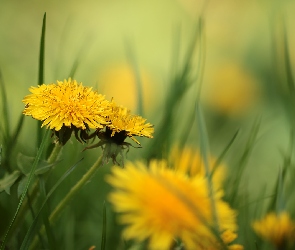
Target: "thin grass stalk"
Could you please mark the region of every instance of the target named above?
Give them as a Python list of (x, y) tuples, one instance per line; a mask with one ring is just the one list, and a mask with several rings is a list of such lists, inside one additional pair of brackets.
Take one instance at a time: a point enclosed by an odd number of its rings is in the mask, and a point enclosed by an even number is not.
[(62, 176), (55, 184), (50, 190), (46, 196), (45, 200), (43, 202), (32, 223), (26, 234), (26, 235), (22, 243), (20, 250), (27, 250), (29, 247), (29, 245), (33, 237), (36, 232), (38, 233), (39, 231), (37, 228), (38, 219), (44, 207), (46, 206), (47, 202), (52, 195), (55, 191), (65, 179), (70, 174), (83, 159), (83, 158), (77, 162), (65, 172)]
[[(19, 211), (19, 215), (16, 219), (14, 224), (11, 229), (12, 233), (13, 232), (18, 228), (20, 227), (20, 225), (24, 219), (25, 217), (26, 212), (27, 212), (29, 207), (28, 205), (28, 201), (29, 200), (25, 199)], [(50, 163), (54, 163), (57, 159), (62, 149), (62, 145), (58, 143), (56, 143), (47, 161), (50, 165)], [(34, 201), (38, 193), (39, 189), (39, 183), (37, 179), (33, 184), (31, 189), (30, 196), (31, 200)]]
[[(102, 166), (102, 156), (100, 156), (97, 160), (92, 166), (82, 177), (71, 189), (67, 194), (59, 203), (52, 212), (49, 217), (49, 221), (50, 225), (53, 225), (56, 221), (60, 215), (72, 199), (84, 186), (94, 175), (99, 167)], [(31, 245), (30, 249), (35, 249), (38, 245), (38, 238), (36, 235)], [(43, 227), (42, 225), (41, 231), (41, 235), (43, 235), (45, 231), (44, 225)]]
[(130, 42), (126, 42), (126, 46), (127, 56), (132, 67), (134, 77), (135, 77), (136, 88), (137, 92), (137, 113), (142, 116), (144, 116), (143, 97), (143, 93), (142, 80), (140, 74), (140, 70), (137, 62), (135, 53), (133, 49), (131, 49), (135, 47), (133, 46), (131, 46)]
[[(45, 11), (43, 18), (41, 34), (40, 43), (39, 57), (38, 70), (38, 85), (40, 85), (44, 83), (44, 73), (45, 55), (45, 42), (46, 24), (46, 13)], [(37, 146), (40, 145), (42, 136), (41, 121), (37, 121), (37, 142)]]
[(20, 199), (18, 206), (14, 215), (9, 226), (2, 242), (0, 250), (4, 250), (7, 239), (8, 239), (11, 232), (12, 226), (15, 224), (16, 220), (16, 219), (19, 215), (20, 208), (22, 207), (23, 203), (27, 193), (36, 168), (41, 156), (44, 149), (45, 145), (46, 138), (49, 132), (48, 130), (47, 130), (43, 137), (40, 147), (38, 151), (34, 162), (32, 166), (31, 172), (30, 172), (28, 180), (26, 184), (25, 189)]
[(106, 223), (106, 219), (107, 221), (106, 214), (106, 205), (104, 200), (103, 205), (103, 224), (101, 238), (101, 250), (105, 250), (106, 242), (106, 230), (107, 232)]
[(219, 226), (217, 213), (216, 208), (214, 193), (211, 172), (208, 159), (208, 152), (210, 152), (208, 139), (206, 127), (203, 114), (199, 104), (197, 104), (197, 115), (198, 129), (200, 137), (200, 150), (205, 169), (207, 184), (209, 192), (209, 196), (211, 201), (211, 207), (213, 218), (213, 222), (218, 232), (219, 230)]
[(1, 99), (2, 113), (1, 117), (1, 121), (3, 128), (1, 129), (5, 130), (0, 132), (4, 132), (3, 139), (6, 142), (8, 139), (10, 133), (10, 129), (8, 115), (8, 107), (9, 107), (7, 98), (5, 86), (1, 70), (0, 71), (0, 81)]

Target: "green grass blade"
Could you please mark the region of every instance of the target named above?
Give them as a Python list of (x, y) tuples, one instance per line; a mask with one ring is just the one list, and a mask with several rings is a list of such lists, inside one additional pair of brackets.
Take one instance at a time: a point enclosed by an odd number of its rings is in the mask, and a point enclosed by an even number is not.
[(291, 94), (293, 98), (295, 95), (295, 88), (294, 79), (292, 73), (292, 69), (290, 56), (288, 42), (287, 34), (286, 29), (284, 24), (283, 37), (283, 50), (285, 63), (285, 67), (288, 87), (289, 87), (290, 94)]
[(215, 171), (222, 161), (226, 155), (236, 139), (238, 135), (240, 130), (238, 129), (235, 133), (231, 140), (229, 142), (220, 155), (215, 163), (213, 167), (212, 172), (211, 174), (213, 175)]
[[(45, 11), (43, 18), (41, 35), (40, 42), (39, 60), (38, 71), (38, 85), (40, 85), (44, 83), (44, 74), (45, 56), (45, 42), (46, 24), (46, 13)], [(42, 136), (41, 121), (38, 121), (37, 133), (37, 146), (40, 145)]]
[(190, 133), (192, 129), (195, 119), (195, 114), (196, 112), (195, 107), (193, 107), (190, 112), (188, 116), (188, 118), (185, 127), (182, 131), (182, 133), (180, 137), (179, 143), (179, 147), (180, 149), (184, 148), (185, 145), (190, 135)]
[(0, 83), (1, 101), (1, 107), (2, 109), (1, 120), (3, 124), (0, 125), (4, 127), (1, 128), (1, 133), (3, 133), (1, 136), (3, 137), (3, 141), (6, 145), (8, 143), (8, 139), (10, 134), (10, 130), (8, 113), (9, 113), (8, 109), (9, 105), (8, 104), (5, 86), (1, 70), (0, 71)]
[(22, 195), (16, 211), (14, 216), (5, 235), (0, 249), (3, 250), (4, 250), (7, 238), (8, 238), (10, 231), (11, 227), (12, 227), (17, 216), (21, 206), (28, 191), (29, 187), (30, 184), (35, 171), (45, 146), (45, 142), (49, 133), (49, 129), (48, 131), (47, 129), (43, 137), (39, 150), (38, 150), (36, 158), (32, 166), (28, 181), (26, 184), (25, 190)]
[(232, 191), (231, 196), (231, 198), (233, 202), (236, 198), (239, 188), (239, 187), (244, 170), (248, 162), (248, 160), (252, 152), (254, 145), (255, 145), (257, 136), (260, 128), (261, 122), (261, 118), (257, 118), (254, 122), (252, 127), (243, 153), (239, 162), (238, 163), (238, 167), (236, 172), (235, 177), (232, 183), (232, 185), (230, 185)]
[(211, 175), (211, 171), (208, 158), (210, 153), (208, 136), (205, 121), (202, 110), (199, 103), (198, 102), (196, 109), (196, 115), (198, 127), (198, 132), (200, 140), (200, 151), (202, 159), (203, 160), (208, 183), (208, 186), (209, 194), (211, 202), (211, 206), (213, 217), (214, 224), (218, 230), (218, 219), (217, 214), (214, 197), (213, 191), (213, 187)]
[(80, 63), (83, 59), (87, 53), (89, 51), (87, 51), (90, 47), (90, 43), (91, 39), (88, 38), (83, 42), (81, 47), (80, 48), (78, 53), (74, 61), (71, 69), (69, 75), (73, 80), (75, 76), (75, 75), (80, 64)]
[(101, 248), (99, 249), (104, 250), (105, 250), (106, 244), (106, 219), (107, 219), (106, 216), (106, 207), (105, 202), (104, 200), (103, 207), (103, 223), (102, 228), (101, 243)]
[(45, 56), (45, 41), (46, 23), (46, 13), (45, 11), (43, 18), (42, 27), (40, 43), (39, 59), (38, 80), (38, 85), (40, 85), (44, 83), (44, 74)]
[(37, 226), (38, 219), (43, 209), (47, 203), (48, 200), (54, 192), (59, 186), (66, 178), (76, 167), (83, 159), (83, 158), (76, 163), (63, 174), (63, 175), (56, 183), (51, 189), (48, 193), (40, 208), (29, 229), (26, 234), (21, 246), (20, 250), (27, 250), (29, 247), (29, 245), (35, 233), (38, 231)]
[[(32, 216), (32, 218), (35, 218), (35, 213), (32, 205), (31, 198), (28, 192), (27, 195), (28, 206)], [(44, 240), (41, 235), (42, 234), (38, 233), (39, 240), (41, 243), (43, 247), (44, 248), (45, 248), (45, 244)]]
[(278, 185), (276, 199), (276, 211), (278, 214), (284, 210), (285, 208), (285, 201), (283, 195), (283, 172), (281, 168), (279, 169), (278, 180)]
[(23, 125), (24, 117), (26, 117), (22, 114), (21, 114), (18, 121), (17, 126), (15, 130), (9, 140), (7, 145), (5, 157), (4, 164), (8, 169), (11, 169), (10, 162), (11, 157), (11, 153), (12, 153), (14, 148), (17, 143), (16, 143), (21, 130)]
[(130, 45), (130, 42), (126, 42), (126, 50), (128, 59), (132, 67), (136, 85), (137, 95), (137, 113), (142, 116), (144, 116), (143, 99), (143, 90), (139, 67), (137, 62), (135, 53), (133, 49), (131, 49), (135, 47)]
[[(45, 228), (49, 245), (50, 249), (58, 250), (59, 248), (56, 243), (53, 231), (51, 229), (49, 221), (49, 213), (48, 206), (47, 202), (45, 202), (44, 209), (43, 214), (42, 212), (43, 221)], [(46, 200), (46, 195), (45, 182), (43, 177), (41, 175), (39, 178), (40, 190), (40, 192), (42, 199)]]
[[(170, 151), (171, 143), (173, 137), (175, 133), (174, 132), (177, 123), (176, 122), (175, 114), (180, 103), (189, 89), (193, 85), (192, 76), (192, 58), (194, 54), (196, 45), (197, 45), (203, 33), (203, 23), (201, 19), (197, 25), (196, 30), (186, 51), (186, 55), (184, 58), (183, 66), (176, 70), (176, 72), (171, 72), (170, 74), (172, 77), (165, 103), (165, 112), (159, 125), (153, 140), (152, 140), (149, 148), (146, 152), (145, 157), (148, 159), (153, 158), (160, 158), (164, 155)], [(163, 152), (164, 148), (167, 152)]]

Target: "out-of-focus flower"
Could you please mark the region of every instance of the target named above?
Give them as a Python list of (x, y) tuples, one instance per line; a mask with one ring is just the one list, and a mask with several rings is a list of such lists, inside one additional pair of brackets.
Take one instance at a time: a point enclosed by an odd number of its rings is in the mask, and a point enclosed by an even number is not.
[(23, 114), (30, 116), (38, 120), (43, 121), (42, 127), (45, 126), (53, 130), (58, 137), (60, 142), (64, 145), (70, 137), (73, 130), (76, 134), (80, 130), (86, 130), (91, 127), (95, 129), (102, 128), (107, 124), (106, 118), (111, 112), (110, 104), (104, 97), (104, 96), (94, 91), (89, 87), (84, 87), (81, 82), (79, 85), (76, 81), (69, 78), (68, 80), (61, 81), (57, 81), (57, 83), (46, 84), (36, 87), (31, 87), (29, 91), (33, 94), (27, 95), (22, 101), (26, 104)]
[(124, 169), (115, 166), (112, 169), (112, 175), (107, 176), (107, 181), (114, 187), (114, 191), (110, 192), (109, 199), (114, 206), (115, 210), (120, 213), (120, 222), (126, 226), (123, 232), (123, 237), (140, 241), (149, 240), (149, 245), (150, 249), (169, 249), (176, 244), (176, 239), (180, 239), (184, 244), (186, 249), (221, 249), (221, 246), (228, 246), (236, 237), (225, 237), (224, 234), (231, 231), (234, 236), (237, 228), (236, 223), (236, 213), (229, 206), (226, 202), (222, 201), (220, 197), (213, 194), (217, 222), (215, 221), (212, 209), (212, 201), (209, 195), (207, 179), (201, 175), (197, 175), (190, 177), (180, 171), (176, 171), (168, 167), (167, 161), (150, 161), (148, 168), (143, 162), (128, 163)]
[(259, 93), (257, 81), (252, 75), (239, 65), (235, 64), (225, 64), (216, 70), (210, 73), (211, 76), (209, 78), (206, 85), (204, 85), (204, 101), (213, 109), (223, 114), (231, 116), (237, 116), (249, 111), (252, 106), (257, 103), (258, 95)]
[(118, 154), (121, 154), (123, 163), (124, 165), (122, 150), (132, 145), (124, 141), (128, 137), (140, 145), (139, 141), (133, 137), (138, 136), (150, 138), (153, 138), (154, 128), (152, 124), (146, 123), (146, 119), (136, 115), (131, 114), (127, 108), (121, 106), (117, 106), (114, 102), (111, 103), (112, 111), (107, 118), (108, 123), (104, 131), (97, 130), (96, 134), (100, 140), (99, 143), (92, 146), (85, 148), (87, 149), (101, 146), (105, 146), (103, 154), (103, 161), (107, 161), (111, 158), (115, 164), (119, 164), (117, 160)]
[[(100, 73), (98, 82), (99, 82), (102, 91), (108, 98), (112, 98), (125, 107), (131, 110), (136, 110), (137, 106), (138, 98), (137, 85), (137, 81), (135, 73), (131, 66), (127, 64), (119, 64), (115, 65), (112, 65)], [(154, 81), (151, 76), (144, 70), (140, 70), (139, 74), (142, 89), (142, 93), (143, 103), (145, 110), (151, 110), (156, 101), (155, 97), (155, 93), (153, 93), (153, 86)]]
[(292, 245), (294, 248), (295, 240), (295, 222), (291, 220), (291, 219), (288, 213), (284, 211), (279, 214), (273, 212), (268, 214), (263, 218), (254, 222), (253, 227), (256, 233), (266, 240), (270, 242), (279, 249), (288, 249), (288, 246)]

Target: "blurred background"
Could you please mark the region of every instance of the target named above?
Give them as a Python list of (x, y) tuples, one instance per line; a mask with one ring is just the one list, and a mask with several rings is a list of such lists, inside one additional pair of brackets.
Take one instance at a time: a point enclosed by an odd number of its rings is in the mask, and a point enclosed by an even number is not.
[[(229, 0), (179, 0), (145, 1), (141, 0), (77, 1), (32, 1), (0, 0), (0, 66), (9, 104), (9, 123), (14, 130), (24, 105), (21, 101), (25, 95), (29, 94), (28, 88), (38, 84), (38, 62), (42, 19), (46, 11), (45, 74), (44, 84), (54, 82), (72, 77), (86, 86), (91, 86), (106, 96), (109, 101), (112, 97), (119, 104), (125, 105), (134, 113), (144, 116), (147, 120), (155, 125), (155, 138), (163, 116), (167, 110), (166, 98), (171, 90), (171, 78), (183, 62), (185, 54), (198, 26), (198, 21), (202, 16), (204, 23), (204, 29), (202, 35), (203, 46), (193, 54), (191, 69), (191, 85), (185, 92), (174, 111), (174, 131), (172, 141), (176, 143), (183, 138), (186, 131), (186, 143), (195, 148), (198, 144), (198, 136), (195, 119), (191, 119), (199, 88), (202, 82), (201, 96), (212, 154), (218, 156), (239, 129), (239, 134), (231, 151), (224, 160), (230, 168), (237, 164), (255, 124), (259, 123), (259, 132), (246, 166), (240, 188), (251, 196), (250, 201), (263, 188), (268, 195), (273, 189), (279, 166), (283, 165), (283, 156), (287, 154), (290, 141), (290, 110), (294, 108), (285, 105), (290, 93), (286, 70), (286, 50), (294, 75), (295, 55), (295, 34), (292, 30), (295, 23), (295, 0), (278, 1), (256, 0), (241, 1)], [(91, 182), (82, 190), (79, 197), (68, 210), (67, 217), (63, 217), (58, 223), (64, 223), (67, 237), (59, 239), (67, 250), (76, 244), (76, 249), (85, 249), (100, 242), (101, 206), (109, 187), (103, 184), (103, 177), (108, 168), (101, 169)], [(37, 122), (26, 116), (14, 153), (33, 155), (36, 151), (36, 134)], [(65, 193), (95, 160), (101, 151), (97, 149), (83, 153), (86, 159), (82, 167), (77, 169), (77, 173), (66, 181), (56, 200)], [(83, 147), (72, 138), (65, 148), (62, 157), (69, 165), (81, 158)], [(144, 148), (128, 152), (128, 159), (140, 158), (151, 143), (149, 139), (139, 138)], [(137, 81), (139, 77), (142, 88), (142, 109), (138, 108)], [(2, 210), (8, 213), (9, 208), (2, 202)], [(189, 130), (185, 130), (189, 120), (191, 124)], [(1, 193), (0, 198), (5, 199), (6, 193)], [(11, 165), (16, 164), (16, 160), (11, 158)], [(246, 242), (246, 238), (241, 237), (242, 244)], [(204, 53), (201, 61), (199, 53)], [(59, 175), (57, 167), (54, 174)], [(74, 234), (79, 236), (75, 242)]]

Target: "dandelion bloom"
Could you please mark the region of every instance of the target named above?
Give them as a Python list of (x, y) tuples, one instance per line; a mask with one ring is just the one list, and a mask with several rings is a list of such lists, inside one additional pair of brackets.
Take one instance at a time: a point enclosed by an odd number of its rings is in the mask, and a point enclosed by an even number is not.
[(110, 135), (111, 137), (116, 136), (120, 134), (122, 138), (119, 142), (123, 142), (125, 138), (129, 137), (138, 144), (141, 144), (132, 136), (138, 136), (150, 138), (153, 138), (152, 134), (154, 133), (154, 129), (152, 124), (146, 123), (146, 119), (145, 119), (140, 116), (135, 115), (131, 114), (128, 109), (121, 106), (117, 106), (114, 102), (113, 104), (112, 112), (108, 118), (109, 124), (107, 124), (107, 129), (109, 129)]
[(276, 214), (272, 212), (268, 214), (262, 219), (253, 223), (253, 227), (256, 233), (266, 240), (270, 242), (279, 248), (284, 247), (289, 244), (295, 244), (295, 222), (291, 220), (290, 215), (286, 212), (281, 212), (280, 214)]
[(96, 129), (101, 128), (107, 123), (105, 118), (109, 113), (109, 102), (105, 100), (104, 96), (94, 91), (89, 87), (84, 87), (81, 82), (79, 85), (76, 81), (70, 79), (62, 81), (56, 81), (58, 83), (46, 84), (36, 87), (32, 87), (29, 89), (32, 94), (26, 96), (23, 100), (26, 106), (23, 112), (25, 114), (43, 122), (42, 127), (46, 126), (58, 132), (63, 126), (68, 127), (74, 126), (79, 129), (85, 130), (87, 127)]
[(84, 150), (101, 146), (102, 148), (104, 145), (103, 152), (103, 157), (102, 162), (108, 162), (111, 158), (114, 164), (121, 164), (117, 161), (117, 157), (120, 153), (122, 160), (122, 165), (124, 165), (123, 151), (126, 147), (133, 146), (124, 140), (128, 137), (134, 141), (140, 145), (140, 143), (133, 136), (138, 136), (150, 138), (154, 138), (152, 135), (154, 131), (153, 125), (149, 123), (146, 123), (146, 119), (136, 115), (131, 114), (129, 110), (121, 106), (117, 106), (114, 102), (111, 102), (111, 112), (106, 119), (108, 123), (104, 131), (98, 130), (88, 137), (91, 138), (97, 136), (100, 140), (98, 143), (91, 146), (85, 148)]
[[(191, 178), (184, 174), (169, 168), (165, 161), (157, 161), (153, 160), (150, 164), (148, 169), (142, 162), (128, 163), (124, 169), (117, 167), (113, 167), (111, 175), (107, 177), (107, 181), (114, 187), (114, 191), (110, 193), (109, 198), (110, 202), (114, 205), (114, 209), (120, 213), (120, 222), (126, 225), (122, 235), (127, 239), (133, 239), (137, 241), (143, 241), (149, 238), (149, 245), (150, 249), (168, 249), (176, 243), (175, 239), (181, 239), (186, 249), (219, 249), (220, 243), (223, 241), (221, 236), (216, 237), (216, 229), (219, 235), (228, 230), (232, 232), (236, 231), (236, 213), (223, 201), (220, 198), (214, 197), (217, 219), (218, 217), (218, 229), (213, 218), (212, 207), (212, 202), (209, 196), (207, 181), (203, 176), (197, 175)], [(223, 242), (224, 245), (232, 242)]]

